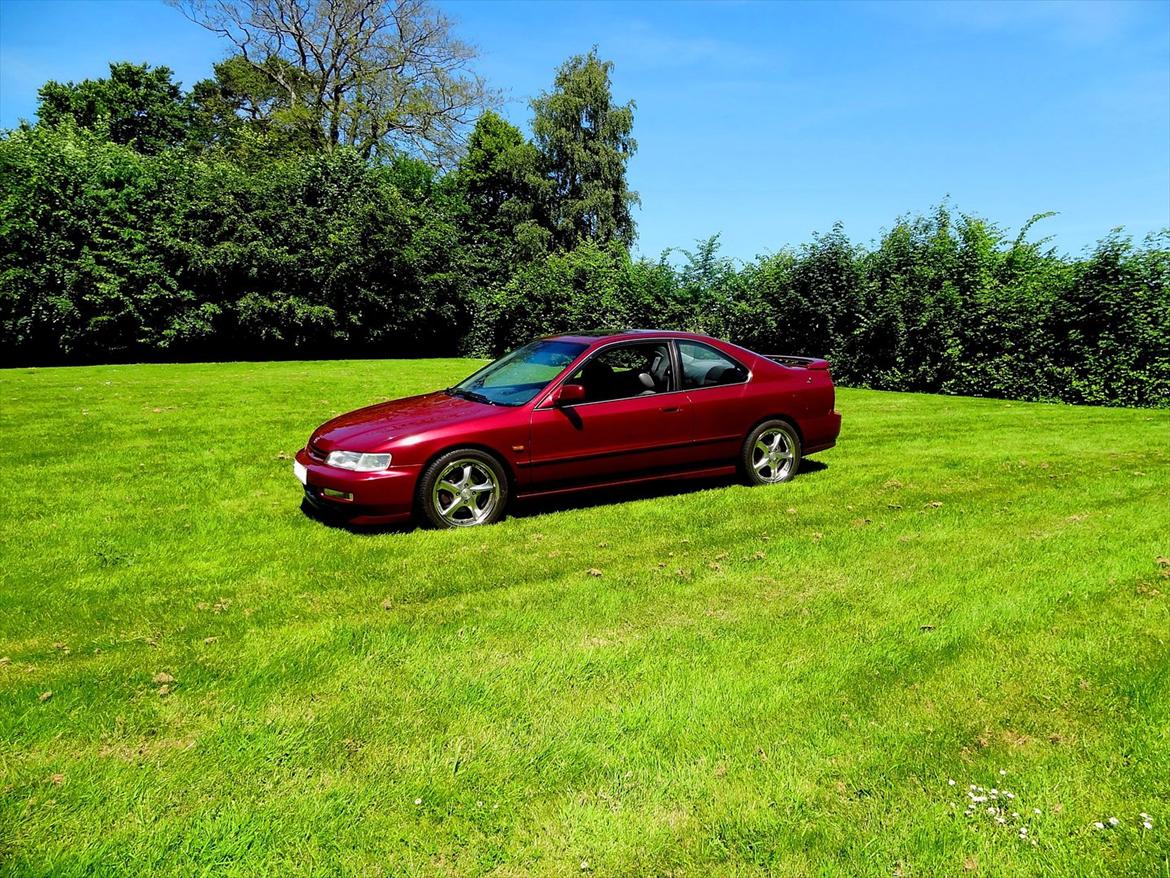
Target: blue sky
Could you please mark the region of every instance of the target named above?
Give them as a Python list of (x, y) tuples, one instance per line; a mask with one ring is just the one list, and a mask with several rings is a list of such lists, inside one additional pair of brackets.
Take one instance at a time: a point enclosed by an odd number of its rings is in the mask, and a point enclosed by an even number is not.
[[(638, 249), (650, 255), (720, 232), (725, 253), (742, 259), (803, 243), (840, 220), (853, 240), (871, 242), (902, 213), (924, 211), (942, 199), (1014, 231), (1035, 212), (1059, 211), (1035, 229), (1062, 251), (1078, 253), (1118, 225), (1139, 237), (1170, 225), (1170, 2), (976, 3), (603, 3), (443, 0), (461, 35), (484, 53), (478, 68), (506, 95), (505, 116), (527, 129), (529, 97), (548, 87), (557, 63), (594, 45), (615, 64), (614, 94), (637, 102), (635, 133), (640, 148), (630, 167), (630, 185), (641, 194)], [(170, 65), (186, 86), (205, 76), (227, 47), (159, 1), (87, 2), (0, 0), (0, 127), (35, 116), (35, 90), (46, 79), (70, 80), (102, 75), (109, 59)]]

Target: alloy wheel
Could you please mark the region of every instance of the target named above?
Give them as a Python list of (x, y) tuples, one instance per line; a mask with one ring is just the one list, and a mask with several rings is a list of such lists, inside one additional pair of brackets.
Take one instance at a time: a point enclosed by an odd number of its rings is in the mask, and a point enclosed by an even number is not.
[(752, 450), (752, 467), (760, 479), (765, 482), (780, 482), (788, 476), (794, 463), (794, 451), (786, 433), (779, 429), (767, 429), (758, 436)]
[(435, 482), (431, 500), (434, 512), (451, 526), (470, 526), (482, 523), (490, 517), (500, 500), (501, 492), (498, 478), (493, 469), (482, 461), (471, 458), (462, 458), (453, 461), (443, 468)]

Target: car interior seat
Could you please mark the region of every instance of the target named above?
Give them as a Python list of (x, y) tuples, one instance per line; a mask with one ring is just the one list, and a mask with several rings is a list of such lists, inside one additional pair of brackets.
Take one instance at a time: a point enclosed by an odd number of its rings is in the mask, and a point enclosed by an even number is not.
[(654, 357), (649, 372), (653, 382), (653, 386), (656, 391), (663, 392), (669, 389), (671, 370), (671, 363), (669, 355), (666, 351), (659, 351)]
[(615, 375), (613, 369), (607, 363), (594, 359), (585, 365), (580, 376), (580, 382), (585, 388), (587, 401), (592, 401), (608, 399), (614, 396), (614, 387)]
[(708, 369), (704, 377), (702, 384), (704, 386), (710, 386), (728, 382), (734, 379), (736, 371), (733, 367), (717, 364)]

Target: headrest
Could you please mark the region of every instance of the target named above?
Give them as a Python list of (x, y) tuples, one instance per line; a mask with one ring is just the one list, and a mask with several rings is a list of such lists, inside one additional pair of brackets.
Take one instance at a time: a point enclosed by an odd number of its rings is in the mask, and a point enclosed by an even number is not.
[(726, 379), (731, 368), (723, 365), (717, 365), (710, 368), (704, 378), (704, 384), (717, 384)]

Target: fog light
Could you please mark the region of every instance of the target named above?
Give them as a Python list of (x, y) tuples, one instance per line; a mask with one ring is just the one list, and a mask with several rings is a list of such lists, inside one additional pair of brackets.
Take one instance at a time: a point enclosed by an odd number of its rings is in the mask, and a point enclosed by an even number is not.
[(352, 493), (339, 491), (329, 488), (322, 488), (322, 494), (328, 497), (348, 501), (352, 501), (353, 497)]

